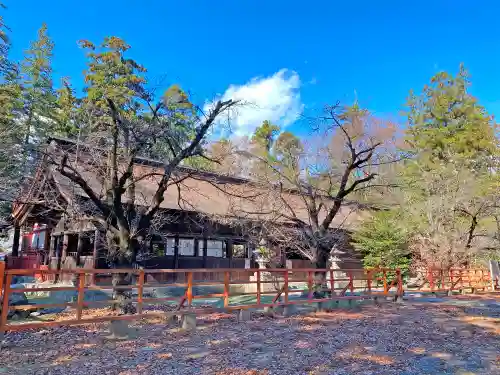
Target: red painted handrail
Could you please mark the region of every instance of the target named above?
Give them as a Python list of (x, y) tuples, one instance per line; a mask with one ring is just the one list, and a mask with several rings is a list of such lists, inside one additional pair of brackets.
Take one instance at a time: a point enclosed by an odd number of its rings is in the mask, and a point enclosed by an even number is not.
[[(283, 305), (300, 304), (333, 300), (358, 300), (366, 299), (378, 294), (385, 295), (392, 293), (398, 298), (404, 294), (400, 270), (376, 269), (364, 273), (358, 270), (332, 269), (183, 269), (68, 269), (57, 270), (37, 269), (5, 269), (5, 264), (0, 261), (0, 285), (4, 294), (2, 313), (0, 319), (0, 333), (10, 330), (14, 331), (49, 326), (69, 325), (116, 320), (131, 320), (155, 316), (150, 312), (144, 312), (144, 304), (166, 301), (179, 301), (177, 308), (169, 312), (162, 312), (161, 316), (173, 315), (187, 311), (196, 313), (211, 312), (215, 308), (195, 308), (192, 303), (196, 299), (222, 297), (224, 307), (227, 311), (253, 308), (273, 307)], [(9, 297), (10, 293), (45, 291), (62, 291), (77, 291), (77, 301), (56, 305), (76, 307), (76, 319), (60, 322), (47, 322), (19, 324), (9, 324), (7, 318), (9, 311), (29, 308), (33, 306), (9, 306)], [(137, 314), (132, 315), (103, 317), (87, 319), (82, 318), (84, 308), (88, 306), (84, 299), (85, 290), (117, 290), (120, 289), (137, 289), (137, 297), (129, 301), (137, 304)], [(32, 275), (34, 274), (50, 275), (69, 274), (77, 281), (76, 286), (30, 288), (22, 289), (10, 289), (14, 275)], [(109, 285), (85, 285), (88, 279), (91, 283), (96, 274), (115, 274), (126, 273), (137, 276), (136, 282), (130, 285), (115, 286)], [(144, 291), (147, 287), (186, 287), (185, 293), (182, 297), (144, 298)], [(255, 286), (252, 292), (236, 293), (236, 295), (256, 295), (256, 302), (244, 305), (231, 305), (230, 297), (235, 296), (231, 292), (231, 284)], [(160, 284), (148, 282), (147, 275), (164, 274), (187, 274), (187, 282), (176, 282)], [(204, 295), (194, 295), (193, 287), (217, 285), (223, 288), (223, 293)], [(194, 274), (210, 273), (223, 274), (223, 281), (194, 281)], [(243, 271), (253, 274), (251, 281), (232, 280), (231, 275), (238, 274)], [(383, 291), (378, 291), (374, 285), (378, 280), (373, 279), (377, 273), (382, 273)], [(307, 292), (307, 299), (293, 299), (291, 294)], [(271, 303), (263, 303), (262, 295), (275, 295)], [(292, 285), (299, 286), (306, 283), (307, 289), (292, 289)], [(294, 278), (294, 273), (303, 275), (307, 272), (307, 278)], [(314, 280), (313, 275), (323, 274), (325, 279)], [(340, 272), (347, 276), (334, 278), (336, 272)], [(392, 282), (388, 283), (387, 275), (394, 275)], [(326, 275), (330, 275), (330, 286), (327, 285)], [(49, 306), (40, 304), (34, 308), (44, 308)], [(338, 285), (339, 282), (348, 282), (345, 286)], [(264, 287), (270, 284), (272, 289)], [(349, 289), (351, 295), (345, 295)], [(113, 303), (113, 301), (101, 301), (107, 303)], [(313, 289), (320, 294), (313, 293)]]

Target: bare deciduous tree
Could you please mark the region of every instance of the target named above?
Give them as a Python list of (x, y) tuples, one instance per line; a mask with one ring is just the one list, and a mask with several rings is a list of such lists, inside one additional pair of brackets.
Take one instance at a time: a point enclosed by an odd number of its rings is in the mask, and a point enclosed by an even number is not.
[[(72, 206), (65, 208), (65, 215), (87, 220), (105, 231), (108, 256), (115, 268), (130, 268), (140, 250), (145, 247), (147, 237), (158, 216), (165, 195), (169, 189), (179, 189), (179, 185), (190, 175), (176, 171), (178, 167), (186, 158), (202, 154), (200, 145), (209, 130), (224, 112), (231, 110), (236, 104), (235, 100), (218, 101), (208, 113), (199, 112), (195, 118), (190, 119), (193, 130), (193, 136), (187, 141), (176, 133), (177, 120), (162, 103), (150, 107), (152, 111), (144, 116), (136, 116), (131, 119), (114, 106), (113, 101), (108, 99), (108, 116), (89, 114), (88, 120), (93, 121), (97, 118), (97, 122), (87, 125), (93, 130), (68, 147), (49, 147), (46, 159), (63, 189), (66, 200)], [(148, 160), (142, 157), (158, 143), (162, 142), (169, 148), (169, 155), (165, 157), (161, 168), (141, 167), (141, 163), (147, 166)], [(125, 274), (115, 274), (114, 285), (128, 284), (128, 280)], [(103, 108), (95, 108), (97, 112)]]
[(359, 212), (359, 205), (348, 201), (358, 192), (371, 188), (386, 187), (387, 183), (377, 174), (381, 166), (394, 161), (393, 133), (389, 127), (385, 127), (379, 122), (376, 127), (366, 112), (354, 107), (340, 111), (339, 106), (327, 106), (324, 115), (312, 123), (315, 130), (321, 131), (320, 135), (300, 147), (293, 140), (287, 143), (293, 147), (289, 150), (280, 150), (279, 157), (257, 153), (243, 152), (258, 165), (252, 177), (266, 194), (254, 212), (246, 211), (240, 207), (238, 214), (246, 213), (250, 217), (256, 215), (265, 219), (264, 224), (258, 228), (253, 228), (254, 235), (267, 238), (268, 242), (281, 245), (289, 251), (295, 251), (311, 260), (317, 268), (326, 268), (329, 256), (333, 248), (345, 240), (341, 234), (344, 223), (355, 220)]

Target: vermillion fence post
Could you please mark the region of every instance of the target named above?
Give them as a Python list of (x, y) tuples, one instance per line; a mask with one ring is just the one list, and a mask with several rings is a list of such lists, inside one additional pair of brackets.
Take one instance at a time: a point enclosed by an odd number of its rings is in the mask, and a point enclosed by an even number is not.
[(440, 281), (441, 279), (440, 284), (441, 282), (440, 286), (440, 289), (445, 289), (445, 278), (444, 271), (442, 268), (440, 271)]
[(285, 272), (284, 270), (284, 294), (285, 292), (284, 301), (286, 305), (288, 303), (289, 285), (289, 281), (288, 268)]
[(257, 269), (257, 304), (260, 305), (261, 303), (261, 276), (260, 269)]
[(139, 271), (138, 288), (138, 314), (142, 314), (143, 308), (143, 294), (145, 278), (145, 274), (144, 269), (140, 269)]
[(385, 295), (388, 294), (387, 276), (387, 274), (386, 270), (383, 270), (383, 281), (384, 293)]
[(349, 280), (350, 288), (351, 296), (354, 292), (354, 280), (353, 276), (352, 271), (349, 271)]
[(431, 290), (434, 290), (434, 283), (433, 276), (433, 272), (431, 268), (430, 267), (428, 271), (428, 275), (429, 285)]
[[(192, 305), (193, 295), (193, 272), (188, 272), (188, 278), (187, 293), (186, 291), (187, 297), (188, 305), (189, 309)], [(226, 293), (226, 288), (225, 291)]]
[(3, 297), (2, 310), (0, 318), (0, 341), (2, 341), (6, 330), (7, 320), (9, 309), (9, 305), (10, 287), (12, 280), (12, 276), (11, 274), (7, 274), (4, 286), (4, 292)]
[(84, 299), (85, 277), (85, 273), (84, 272), (80, 272), (78, 273), (79, 277), (78, 286), (77, 308), (77, 320), (80, 320), (82, 316), (83, 305)]
[(229, 284), (230, 276), (228, 271), (225, 271), (224, 276), (224, 307), (228, 307), (229, 305)]

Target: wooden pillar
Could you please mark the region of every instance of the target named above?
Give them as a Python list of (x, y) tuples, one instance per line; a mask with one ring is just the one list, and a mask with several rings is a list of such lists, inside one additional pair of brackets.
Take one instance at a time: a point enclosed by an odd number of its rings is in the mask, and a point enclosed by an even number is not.
[(52, 229), (48, 227), (46, 227), (45, 231), (44, 242), (44, 246), (43, 248), (46, 253), (47, 253), (50, 246), (50, 242), (51, 238)]
[(229, 239), (225, 241), (226, 251), (227, 259), (228, 257), (229, 261), (230, 268), (232, 268), (233, 262), (232, 263), (233, 253), (233, 240), (231, 239)]
[(247, 243), (249, 242), (245, 242), (244, 244), (244, 248), (245, 258), (251, 259), (250, 260), (251, 265), (253, 260), (255, 254), (251, 253), (249, 244)]
[(48, 255), (48, 260), (47, 258), (46, 264), (48, 264), (50, 269), (50, 266), (55, 253), (56, 241), (56, 236), (55, 236), (51, 234), (50, 239)]
[[(178, 269), (179, 248), (179, 237), (177, 234), (174, 238), (174, 269)], [(177, 281), (178, 279), (178, 274), (176, 273), (174, 273), (174, 281)]]
[(203, 241), (203, 268), (206, 268), (207, 264), (207, 238), (204, 238)]
[(195, 257), (199, 257), (199, 240), (200, 239), (196, 238), (194, 240), (194, 249)]
[[(56, 258), (57, 256), (56, 263), (56, 270), (60, 270), (62, 267), (62, 258), (64, 251), (64, 240), (66, 239), (67, 242), (67, 236), (65, 235), (61, 242), (61, 238), (59, 237), (57, 241), (56, 248)], [(56, 283), (60, 280), (60, 276), (62, 276), (58, 273), (54, 275), (54, 283)]]
[(20, 226), (16, 225), (14, 228), (14, 234), (12, 252), (12, 256), (14, 257), (18, 257), (19, 255), (19, 247), (21, 231)]
[(62, 248), (62, 252), (61, 257), (63, 262), (64, 261), (67, 255), (68, 246), (69, 242), (69, 235), (66, 233), (64, 233), (63, 238)]
[(174, 239), (174, 269), (180, 268), (178, 267), (179, 249), (179, 237), (177, 234)]
[(77, 246), (76, 253), (77, 251), (76, 260), (76, 265), (79, 266), (80, 264), (80, 258), (83, 246), (82, 233), (80, 232), (78, 233), (77, 242)]

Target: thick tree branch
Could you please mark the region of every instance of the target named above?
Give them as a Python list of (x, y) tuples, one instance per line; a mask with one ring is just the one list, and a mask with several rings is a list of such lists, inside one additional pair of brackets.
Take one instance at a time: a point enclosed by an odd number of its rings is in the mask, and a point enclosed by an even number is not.
[(99, 197), (89, 185), (85, 179), (73, 168), (71, 168), (71, 171), (66, 170), (67, 164), (67, 159), (68, 157), (66, 153), (62, 159), (60, 164), (55, 169), (62, 175), (66, 177), (71, 181), (76, 184), (86, 193), (89, 198), (98, 209), (107, 217), (110, 213), (109, 208), (103, 203)]
[(198, 129), (194, 138), (188, 146), (181, 150), (181, 152), (174, 157), (168, 164), (164, 166), (164, 174), (160, 182), (149, 207), (144, 216), (145, 220), (150, 220), (159, 208), (163, 200), (163, 195), (168, 186), (168, 182), (174, 169), (179, 165), (181, 161), (192, 155), (194, 151), (199, 145), (205, 136), (208, 130), (213, 124), (217, 117), (224, 111), (237, 104), (237, 102), (232, 100), (226, 101), (218, 101), (215, 106), (210, 112), (206, 120)]

